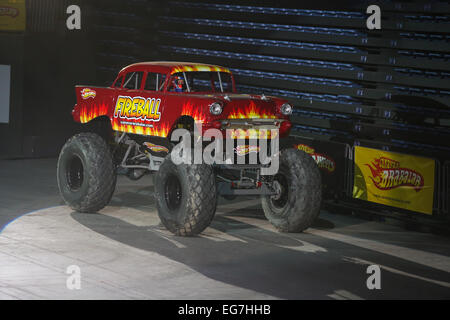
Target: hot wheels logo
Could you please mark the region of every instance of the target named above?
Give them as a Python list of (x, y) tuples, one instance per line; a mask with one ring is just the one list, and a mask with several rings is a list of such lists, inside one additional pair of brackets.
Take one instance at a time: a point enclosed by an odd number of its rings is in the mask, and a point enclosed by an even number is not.
[(309, 146), (304, 144), (297, 144), (299, 145), (295, 145), (294, 148), (296, 148), (307, 153), (311, 155), (312, 153), (313, 155), (315, 151), (314, 148), (313, 148)]
[(260, 147), (259, 146), (251, 145), (238, 145), (235, 149), (236, 154), (239, 156), (243, 156), (253, 152), (256, 153), (257, 153), (260, 151)]
[(400, 167), (400, 162), (395, 160), (384, 157), (374, 159), (370, 164), (364, 164), (370, 169), (371, 173), (370, 177), (376, 187), (381, 190), (388, 190), (400, 187), (411, 187), (417, 192), (423, 188), (424, 184), (424, 178), (422, 174), (412, 169)]
[(94, 98), (96, 95), (96, 91), (93, 90), (89, 88), (84, 88), (81, 92), (81, 97), (86, 100), (86, 99), (90, 98)]
[(167, 148), (163, 146), (154, 144), (150, 142), (144, 142), (144, 145), (149, 149), (154, 152), (164, 152), (168, 153), (169, 152), (168, 148)]
[(17, 17), (19, 14), (19, 10), (16, 8), (5, 6), (1, 7), (0, 8), (0, 16), (9, 16), (13, 18)]
[(307, 153), (314, 159), (316, 163), (319, 168), (331, 173), (335, 171), (336, 167), (335, 161), (330, 157), (326, 155), (318, 153), (315, 152), (315, 149), (307, 145), (303, 144), (297, 144), (299, 145), (294, 145), (294, 147)]

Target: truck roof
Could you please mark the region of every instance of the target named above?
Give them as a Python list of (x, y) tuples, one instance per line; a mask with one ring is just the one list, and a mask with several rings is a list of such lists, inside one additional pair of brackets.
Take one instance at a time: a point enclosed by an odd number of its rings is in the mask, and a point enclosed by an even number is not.
[(179, 72), (200, 71), (215, 71), (231, 73), (229, 69), (221, 66), (215, 65), (190, 62), (161, 61), (153, 61), (151, 62), (141, 62), (132, 64), (125, 67), (119, 72), (119, 74), (136, 71), (149, 71), (161, 73), (169, 73), (171, 74)]

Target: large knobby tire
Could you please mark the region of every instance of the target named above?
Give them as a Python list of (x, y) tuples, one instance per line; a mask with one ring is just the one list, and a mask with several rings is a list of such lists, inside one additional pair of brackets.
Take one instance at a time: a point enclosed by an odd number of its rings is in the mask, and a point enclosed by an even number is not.
[(214, 171), (210, 165), (202, 164), (183, 164), (175, 165), (171, 160), (170, 154), (168, 155), (161, 165), (155, 177), (155, 194), (158, 213), (160, 219), (163, 225), (170, 231), (176, 235), (183, 236), (190, 236), (199, 234), (210, 225), (215, 213), (217, 197)]
[(262, 206), (266, 217), (280, 232), (301, 232), (310, 227), (320, 211), (322, 195), (321, 180), (320, 172), (315, 162), (311, 156), (302, 151), (290, 148), (281, 151), (278, 173), (274, 177), (276, 187), (281, 189), (281, 194), (278, 196), (266, 196), (262, 197)]
[(105, 207), (111, 199), (116, 185), (116, 177), (115, 168), (110, 150), (103, 138), (94, 133), (80, 133), (69, 139), (63, 147), (58, 160), (57, 171), (57, 180), (60, 193), (63, 199), (69, 207), (76, 211), (86, 213), (94, 213)]

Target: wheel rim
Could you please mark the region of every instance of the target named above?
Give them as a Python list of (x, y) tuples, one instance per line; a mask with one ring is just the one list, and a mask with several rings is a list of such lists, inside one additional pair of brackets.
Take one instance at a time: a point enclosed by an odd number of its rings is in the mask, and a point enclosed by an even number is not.
[(74, 155), (69, 161), (68, 164), (66, 171), (66, 174), (68, 185), (71, 191), (76, 191), (80, 189), (83, 183), (84, 177), (84, 169), (83, 164), (79, 156)]
[(178, 209), (180, 207), (182, 195), (181, 184), (177, 176), (176, 176), (172, 174), (167, 178), (164, 189), (165, 191), (165, 200), (168, 208), (173, 211), (174, 210)]
[(277, 174), (274, 178), (274, 183), (275, 187), (280, 191), (277, 195), (271, 197), (270, 199), (273, 206), (280, 209), (285, 207), (288, 201), (289, 195), (289, 186), (287, 177), (281, 174)]

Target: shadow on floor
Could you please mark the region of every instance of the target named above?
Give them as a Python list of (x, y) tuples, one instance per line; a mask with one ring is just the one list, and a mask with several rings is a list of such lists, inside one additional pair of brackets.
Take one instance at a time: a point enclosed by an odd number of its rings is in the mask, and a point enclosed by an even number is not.
[[(386, 261), (386, 256), (341, 243), (332, 241), (309, 234), (283, 234), (240, 221), (234, 218), (242, 217), (265, 223), (262, 209), (258, 206), (229, 211), (225, 214), (217, 214), (211, 225), (212, 228), (226, 234), (230, 239), (219, 241), (204, 236), (190, 237), (175, 237), (159, 225), (145, 226), (137, 226), (108, 215), (71, 213), (72, 218), (90, 229), (111, 239), (136, 248), (157, 253), (170, 259), (181, 263), (212, 279), (236, 286), (283, 299), (324, 299), (337, 290), (345, 289), (359, 296), (374, 299), (381, 298), (385, 299), (396, 298), (442, 296), (442, 288), (425, 286), (429, 292), (425, 295), (424, 290), (404, 292), (405, 284), (411, 285), (410, 279), (396, 275), (385, 276), (392, 278), (389, 291), (368, 291), (366, 285), (367, 276), (364, 266), (350, 263), (343, 258), (342, 252), (372, 261), (381, 257)], [(154, 201), (151, 186), (120, 194), (112, 200), (112, 205), (135, 208), (145, 214), (155, 215)], [(333, 222), (325, 219), (318, 219), (314, 224), (314, 228), (331, 229), (335, 226)]]

